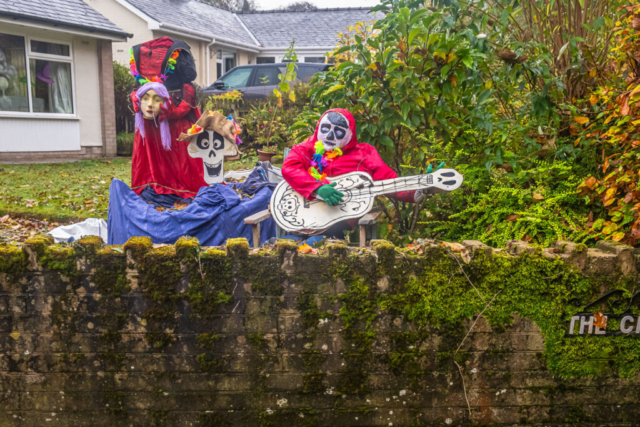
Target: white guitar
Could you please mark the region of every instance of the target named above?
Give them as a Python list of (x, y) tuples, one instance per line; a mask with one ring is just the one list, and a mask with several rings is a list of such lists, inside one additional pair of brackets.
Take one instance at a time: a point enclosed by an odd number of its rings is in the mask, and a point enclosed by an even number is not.
[(362, 217), (372, 209), (375, 197), (380, 195), (422, 189), (438, 189), (442, 191), (452, 191), (460, 187), (463, 181), (463, 176), (453, 169), (441, 169), (429, 174), (374, 181), (369, 174), (362, 172), (354, 172), (338, 176), (326, 178), (332, 183), (336, 183), (335, 188), (344, 194), (342, 203), (331, 207), (319, 198), (309, 201), (296, 191), (285, 181), (280, 182), (274, 191), (271, 198), (271, 207), (272, 215), (278, 225), (286, 231), (313, 235), (321, 233), (336, 223), (349, 219)]

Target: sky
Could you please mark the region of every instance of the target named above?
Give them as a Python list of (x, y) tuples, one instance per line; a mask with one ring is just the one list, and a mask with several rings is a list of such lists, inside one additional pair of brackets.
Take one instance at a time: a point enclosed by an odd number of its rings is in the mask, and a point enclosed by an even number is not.
[[(320, 0), (308, 0), (320, 8), (334, 8), (357, 7), (370, 7), (379, 4), (379, 0)], [(259, 9), (266, 10), (280, 8), (296, 1), (297, 0), (256, 0)]]

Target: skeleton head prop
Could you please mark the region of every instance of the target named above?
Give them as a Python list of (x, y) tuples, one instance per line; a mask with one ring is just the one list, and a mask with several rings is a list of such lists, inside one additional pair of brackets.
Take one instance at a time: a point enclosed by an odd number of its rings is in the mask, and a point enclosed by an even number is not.
[(203, 159), (204, 167), (204, 180), (210, 185), (223, 182), (224, 170), (223, 164), (225, 159), (233, 159), (238, 157), (240, 153), (235, 143), (235, 127), (233, 123), (218, 112), (206, 111), (191, 129), (186, 133), (180, 134), (179, 141), (189, 141), (188, 152), (191, 157)]
[(318, 140), (322, 141), (325, 150), (329, 151), (338, 148), (343, 149), (351, 140), (352, 136), (352, 132), (349, 126), (349, 123), (345, 116), (336, 112), (330, 112), (323, 116), (320, 123), (317, 136)]

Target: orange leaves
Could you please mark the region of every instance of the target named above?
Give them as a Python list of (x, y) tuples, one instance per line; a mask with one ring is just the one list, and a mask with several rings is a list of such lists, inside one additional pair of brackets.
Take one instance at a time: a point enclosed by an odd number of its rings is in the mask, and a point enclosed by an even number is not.
[(584, 124), (583, 125), (589, 122), (589, 118), (587, 117), (575, 117), (574, 120), (580, 124)]
[(593, 105), (597, 104), (597, 103), (599, 99), (597, 95), (596, 94), (592, 94), (589, 99), (589, 102)]
[(312, 247), (306, 243), (301, 244), (303, 245), (298, 246), (298, 252), (305, 254), (309, 254), (309, 253), (313, 254), (317, 254), (319, 250)]
[(594, 321), (594, 326), (595, 326), (603, 330), (605, 330), (607, 325), (607, 317), (602, 313), (596, 313), (593, 315)]
[(630, 112), (629, 101), (630, 95), (629, 93), (625, 93), (618, 97), (617, 102), (620, 110), (620, 114), (623, 116), (628, 116)]
[(592, 190), (593, 189), (595, 184), (596, 184), (596, 178), (594, 177), (589, 177), (581, 184), (587, 187)]

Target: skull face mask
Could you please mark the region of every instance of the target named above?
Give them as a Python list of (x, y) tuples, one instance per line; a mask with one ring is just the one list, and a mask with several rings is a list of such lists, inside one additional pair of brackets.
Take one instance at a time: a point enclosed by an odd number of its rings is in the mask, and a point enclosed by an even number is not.
[(349, 126), (349, 122), (342, 114), (335, 112), (330, 112), (322, 117), (318, 131), (317, 139), (323, 142), (324, 149), (328, 151), (338, 148), (342, 149), (349, 143), (352, 137), (352, 132)]
[(204, 165), (204, 180), (210, 185), (223, 182), (223, 163), (225, 157), (236, 156), (238, 153), (234, 144), (225, 140), (225, 137), (215, 131), (210, 130), (206, 130), (190, 142), (188, 148), (189, 155), (194, 158), (199, 158), (203, 159)]

